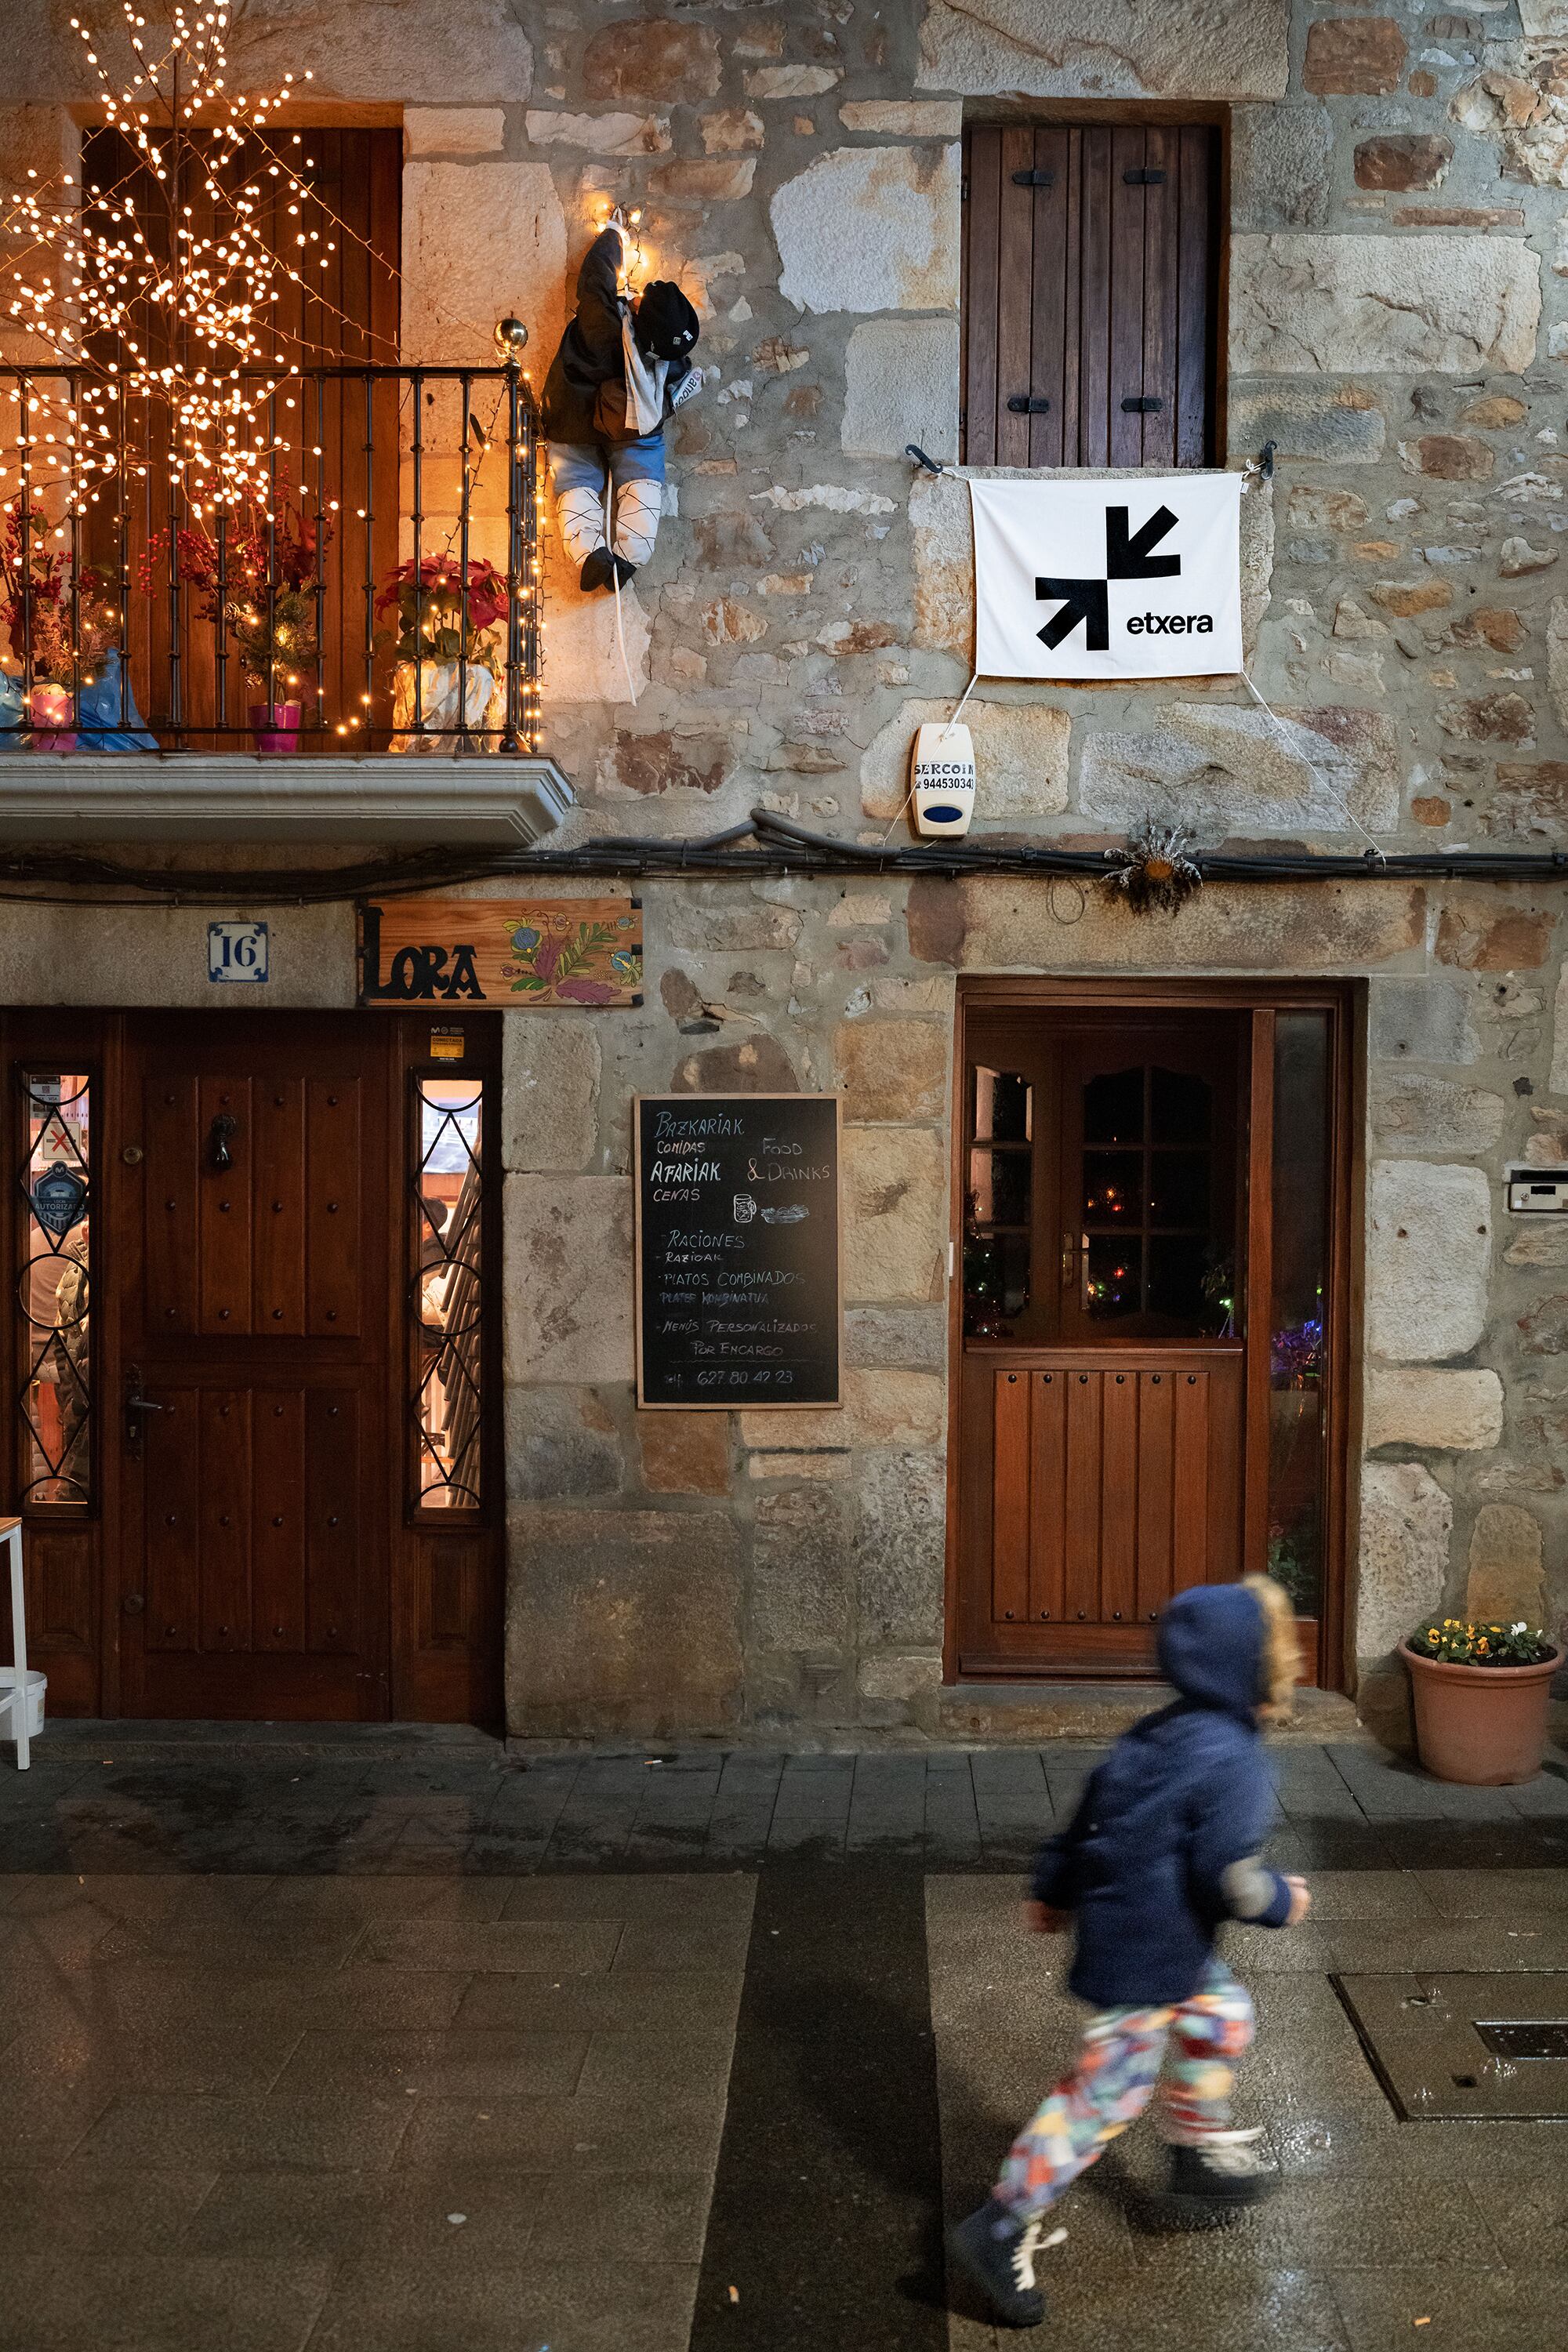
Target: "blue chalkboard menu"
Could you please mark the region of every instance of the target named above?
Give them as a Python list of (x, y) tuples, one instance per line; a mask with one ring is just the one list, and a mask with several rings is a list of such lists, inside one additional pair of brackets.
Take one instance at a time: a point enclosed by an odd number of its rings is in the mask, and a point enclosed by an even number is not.
[(640, 1407), (685, 1409), (837, 1405), (840, 1402), (839, 1097), (826, 1095), (641, 1096), (634, 1104), (637, 1250), (637, 1389)]

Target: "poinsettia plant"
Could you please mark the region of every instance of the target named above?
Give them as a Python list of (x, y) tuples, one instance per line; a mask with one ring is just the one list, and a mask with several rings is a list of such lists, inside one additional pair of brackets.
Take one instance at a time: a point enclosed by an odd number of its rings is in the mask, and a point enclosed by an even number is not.
[(85, 565), (76, 572), (73, 615), (71, 556), (68, 545), (53, 542), (55, 528), (44, 514), (8, 512), (0, 540), (0, 615), (5, 622), (13, 656), (39, 682), (68, 688), (91, 683), (95, 666), (120, 638), (120, 614), (110, 579), (100, 569)]
[[(258, 497), (242, 500), (218, 529), (205, 521), (174, 534), (174, 562), (179, 580), (201, 592), (197, 610), (204, 620), (225, 626), (233, 637), (247, 683), (258, 693), (269, 690), (278, 701), (300, 700), (312, 693), (318, 645), (318, 582), (334, 528), (331, 514), (308, 512), (296, 498), (290, 478), (280, 473), (272, 489), (269, 514)], [(155, 534), (143, 559), (142, 586), (151, 593), (156, 564), (169, 546), (168, 532)]]
[(411, 558), (387, 575), (376, 602), (377, 614), (396, 617), (380, 642), (400, 661), (464, 660), (499, 674), (506, 660), (502, 626), (510, 607), (506, 576), (486, 559), (470, 556), (466, 566), (456, 554), (430, 554), (416, 562)]
[(1443, 1662), (1487, 1667), (1535, 1665), (1544, 1663), (1554, 1654), (1554, 1646), (1541, 1628), (1531, 1628), (1522, 1620), (1509, 1623), (1434, 1618), (1409, 1636), (1408, 1647), (1417, 1655)]

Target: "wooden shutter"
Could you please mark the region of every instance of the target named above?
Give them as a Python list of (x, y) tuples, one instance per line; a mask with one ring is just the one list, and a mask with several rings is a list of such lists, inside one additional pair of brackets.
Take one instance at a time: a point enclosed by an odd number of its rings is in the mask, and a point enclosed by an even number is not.
[(964, 258), (964, 463), (1020, 467), (1200, 466), (1213, 463), (1218, 153), (1218, 131), (1210, 125), (979, 126), (967, 134)]

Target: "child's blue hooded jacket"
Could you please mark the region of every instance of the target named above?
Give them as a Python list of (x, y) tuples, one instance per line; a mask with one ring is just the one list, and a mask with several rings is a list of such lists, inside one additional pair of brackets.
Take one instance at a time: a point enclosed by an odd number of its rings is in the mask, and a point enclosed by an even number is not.
[(1069, 1979), (1070, 1990), (1097, 2008), (1175, 2004), (1194, 1991), (1222, 1922), (1231, 1916), (1270, 1927), (1285, 1925), (1291, 1897), (1288, 1884), (1257, 1859), (1273, 1799), (1254, 1708), (1261, 1698), (1265, 1621), (1258, 1597), (1242, 1584), (1222, 1584), (1184, 1590), (1163, 1611), (1158, 1632), (1159, 1665), (1180, 1696), (1126, 1732), (1090, 1779), (1070, 1827), (1041, 1849), (1031, 1890), (1037, 1901), (1077, 1914), (1077, 1948)]

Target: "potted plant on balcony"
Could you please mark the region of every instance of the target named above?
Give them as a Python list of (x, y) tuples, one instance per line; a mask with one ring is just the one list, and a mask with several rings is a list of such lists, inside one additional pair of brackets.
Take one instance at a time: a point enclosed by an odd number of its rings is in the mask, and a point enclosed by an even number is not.
[(22, 675), (0, 677), (1, 728), (16, 732), (35, 751), (65, 754), (79, 749), (79, 725), (88, 730), (88, 750), (154, 749), (154, 739), (144, 733), (128, 684), (121, 686), (121, 608), (115, 581), (97, 566), (73, 567), (62, 526), (42, 512), (11, 512), (0, 539), (0, 612), (5, 620), (12, 656)]
[(393, 752), (457, 749), (472, 730), (500, 730), (504, 714), (505, 628), (510, 599), (506, 578), (488, 560), (444, 553), (405, 562), (387, 576), (377, 602), (377, 614), (396, 615), (396, 624), (381, 639), (395, 656)]
[(1423, 1766), (1439, 1779), (1476, 1786), (1513, 1785), (1539, 1773), (1545, 1744), (1550, 1686), (1562, 1654), (1542, 1631), (1519, 1622), (1484, 1623), (1447, 1618), (1431, 1620), (1410, 1635), (1404, 1649), (1412, 1681), (1418, 1750)]
[(257, 494), (245, 501), (216, 530), (206, 522), (176, 532), (176, 561), (180, 580), (202, 590), (201, 616), (233, 637), (245, 683), (247, 718), (256, 751), (265, 756), (285, 756), (297, 751), (304, 705), (314, 691), (322, 563), (334, 528), (330, 514), (308, 515), (296, 500), (289, 478), (280, 475), (272, 490), (270, 517)]

